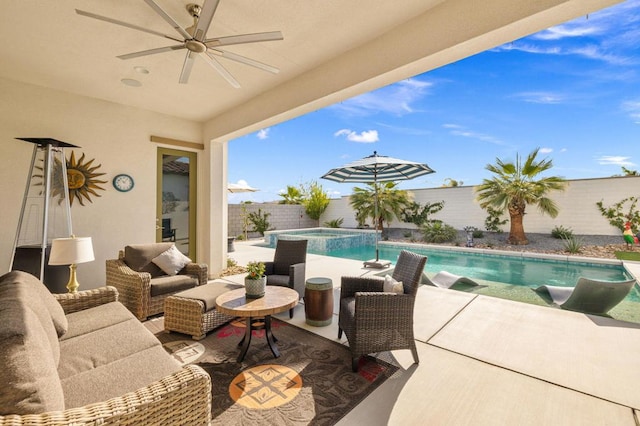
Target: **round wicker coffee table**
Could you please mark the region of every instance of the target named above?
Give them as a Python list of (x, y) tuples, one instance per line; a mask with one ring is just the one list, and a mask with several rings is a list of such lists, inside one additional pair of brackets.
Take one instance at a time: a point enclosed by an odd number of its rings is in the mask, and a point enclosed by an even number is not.
[(248, 350), (251, 340), (253, 330), (264, 329), (267, 342), (273, 354), (277, 358), (280, 354), (276, 345), (277, 340), (271, 331), (271, 315), (288, 310), (297, 305), (300, 295), (294, 290), (287, 287), (273, 286), (266, 286), (265, 296), (257, 299), (246, 298), (245, 289), (243, 288), (227, 292), (219, 296), (216, 300), (216, 308), (218, 312), (232, 316), (247, 318), (245, 335), (238, 345), (242, 348), (236, 362), (242, 362)]

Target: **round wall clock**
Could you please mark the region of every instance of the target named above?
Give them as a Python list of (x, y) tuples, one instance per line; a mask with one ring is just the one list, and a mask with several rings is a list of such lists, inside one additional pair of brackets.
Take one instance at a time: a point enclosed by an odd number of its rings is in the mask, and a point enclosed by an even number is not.
[(134, 182), (132, 177), (126, 174), (119, 174), (114, 177), (112, 182), (115, 189), (121, 192), (127, 192), (131, 190), (134, 186)]

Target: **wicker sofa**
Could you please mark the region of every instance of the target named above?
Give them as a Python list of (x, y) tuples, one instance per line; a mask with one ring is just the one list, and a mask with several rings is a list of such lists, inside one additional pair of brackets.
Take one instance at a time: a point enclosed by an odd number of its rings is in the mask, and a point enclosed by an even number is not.
[(115, 287), (119, 293), (119, 301), (129, 309), (139, 320), (144, 321), (147, 317), (164, 312), (164, 302), (167, 297), (179, 292), (208, 282), (208, 268), (207, 264), (188, 263), (174, 275), (169, 275), (152, 262), (155, 258), (172, 247), (175, 243), (170, 242), (166, 243), (157, 243), (129, 245), (119, 252), (118, 259), (112, 259), (106, 260), (106, 285)]
[(38, 279), (24, 272), (14, 271), (0, 277), (0, 384), (0, 425), (107, 425), (120, 424), (205, 425), (210, 423), (211, 409), (211, 381), (209, 375), (198, 366), (180, 366), (163, 348), (159, 341), (119, 302), (117, 289), (107, 287), (70, 294), (52, 295)]

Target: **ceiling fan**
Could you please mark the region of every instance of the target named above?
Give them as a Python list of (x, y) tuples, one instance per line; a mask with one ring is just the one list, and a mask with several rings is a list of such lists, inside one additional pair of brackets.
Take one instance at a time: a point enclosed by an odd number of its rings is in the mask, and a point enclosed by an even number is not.
[(256, 33), (212, 38), (205, 38), (220, 0), (205, 0), (202, 7), (196, 4), (188, 4), (186, 8), (194, 20), (193, 26), (186, 28), (182, 27), (153, 0), (144, 0), (148, 5), (180, 34), (181, 38), (164, 34), (153, 30), (111, 18), (76, 9), (77, 14), (152, 34), (174, 41), (179, 44), (121, 55), (117, 57), (124, 60), (171, 51), (186, 49), (187, 52), (178, 83), (184, 84), (188, 83), (195, 58), (199, 56), (212, 67), (233, 87), (239, 88), (240, 84), (224, 67), (216, 57), (217, 56), (255, 67), (259, 69), (273, 73), (278, 73), (279, 69), (255, 60), (230, 52), (220, 49), (220, 47), (233, 45), (269, 41), (284, 40), (280, 31)]

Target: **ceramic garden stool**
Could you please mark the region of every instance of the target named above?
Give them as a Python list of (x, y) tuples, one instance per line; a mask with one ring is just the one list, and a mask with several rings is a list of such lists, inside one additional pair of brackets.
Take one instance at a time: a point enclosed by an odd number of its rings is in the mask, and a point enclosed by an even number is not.
[(164, 300), (164, 328), (167, 333), (172, 331), (190, 335), (195, 340), (199, 340), (205, 337), (208, 332), (232, 320), (235, 317), (220, 313), (216, 309), (215, 301), (218, 296), (229, 291), (243, 287), (240, 285), (213, 282), (177, 293)]
[(305, 289), (304, 304), (307, 324), (318, 327), (331, 325), (333, 316), (333, 284), (331, 278), (319, 277), (306, 279)]

